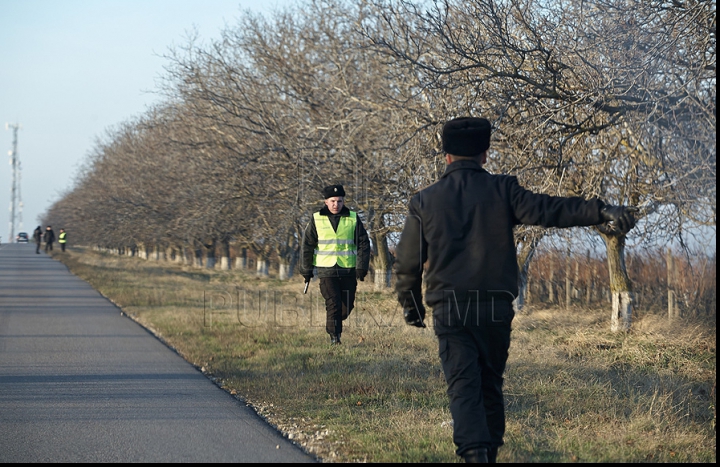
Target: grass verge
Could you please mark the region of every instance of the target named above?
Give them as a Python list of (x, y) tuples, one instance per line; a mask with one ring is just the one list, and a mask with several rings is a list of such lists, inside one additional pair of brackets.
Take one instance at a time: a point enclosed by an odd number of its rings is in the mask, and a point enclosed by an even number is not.
[[(331, 347), (324, 326), (324, 306), (315, 281), (306, 296), (301, 293), (302, 278), (285, 281), (258, 278), (248, 272), (204, 270), (168, 263), (118, 256), (80, 248), (52, 254), (138, 322), (148, 328), (226, 390), (250, 405), (288, 438), (325, 462), (458, 462), (452, 441), (452, 425), (433, 331), (404, 326), (392, 292), (374, 292), (370, 283), (360, 283), (357, 306), (344, 326), (343, 345)], [(716, 462), (715, 414), (716, 349), (715, 322), (668, 321), (662, 317), (648, 314), (636, 321), (630, 333), (610, 334), (608, 310), (527, 309), (516, 315), (506, 376), (507, 434), (498, 462)]]

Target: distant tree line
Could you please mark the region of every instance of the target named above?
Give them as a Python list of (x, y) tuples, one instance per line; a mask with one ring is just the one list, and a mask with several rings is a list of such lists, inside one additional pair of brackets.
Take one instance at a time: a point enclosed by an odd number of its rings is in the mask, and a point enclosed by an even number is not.
[[(297, 263), (301, 233), (313, 209), (321, 205), (320, 188), (333, 182), (346, 185), (348, 205), (359, 211), (371, 236), (376, 287), (390, 286), (393, 241), (402, 226), (409, 197), (441, 176), (445, 166), (439, 140), (441, 125), (449, 118), (469, 114), (489, 117), (495, 129), (487, 168), (493, 172), (515, 174), (527, 188), (555, 195), (598, 197), (609, 203), (640, 206), (640, 226), (629, 234), (643, 244), (684, 243), (688, 231), (701, 224), (715, 229), (716, 216), (716, 15), (714, 2), (694, 0), (437, 0), (423, 1), (367, 0), (308, 0), (266, 16), (247, 12), (209, 45), (196, 38), (168, 51), (166, 71), (159, 89), (163, 103), (111, 129), (95, 143), (72, 188), (47, 210), (42, 223), (65, 226), (77, 243), (144, 256), (163, 256), (212, 267), (243, 267), (248, 256), (255, 257), (259, 273), (267, 273), (270, 257), (277, 261), (280, 278), (290, 278)], [(603, 226), (584, 230), (605, 242), (613, 330), (629, 328), (634, 297), (625, 261), (626, 237)], [(531, 262), (548, 231), (524, 226), (516, 231), (523, 286), (527, 285)]]

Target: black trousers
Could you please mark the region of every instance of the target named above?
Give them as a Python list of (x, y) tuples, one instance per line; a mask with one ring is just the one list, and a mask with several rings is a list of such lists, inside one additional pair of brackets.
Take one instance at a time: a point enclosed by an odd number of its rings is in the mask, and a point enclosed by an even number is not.
[(457, 448), (456, 453), (461, 456), (470, 449), (486, 448), (496, 453), (498, 447), (504, 444), (505, 422), (505, 407), (503, 393), (503, 376), (508, 356), (512, 321), (514, 313), (511, 301), (496, 302), (446, 303), (433, 308), (434, 326), (439, 346), (439, 354), (446, 381), (454, 427), (453, 440)]
[(357, 280), (354, 274), (353, 275), (334, 277), (320, 277), (320, 290), (326, 305), (326, 330), (328, 334), (335, 335), (341, 335), (343, 328), (343, 321), (347, 319), (354, 306), (355, 297), (357, 286)]
[(60, 245), (61, 247), (61, 251), (64, 252), (65, 252), (66, 244), (65, 242), (61, 242)]
[(36, 253), (39, 253), (40, 251), (41, 244), (40, 242), (36, 242)]
[(53, 249), (53, 243), (51, 242), (46, 242), (45, 246), (45, 250), (46, 252), (54, 250)]

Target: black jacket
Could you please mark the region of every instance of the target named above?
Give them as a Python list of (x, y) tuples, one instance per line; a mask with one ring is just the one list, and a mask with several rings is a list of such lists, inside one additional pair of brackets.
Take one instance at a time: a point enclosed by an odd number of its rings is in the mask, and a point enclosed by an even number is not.
[(36, 228), (33, 233), (33, 237), (36, 243), (41, 243), (43, 236), (43, 232), (40, 228)]
[[(342, 268), (337, 265), (331, 268), (317, 267), (317, 273), (318, 277), (333, 277), (349, 275), (355, 275), (355, 269), (368, 270), (370, 258), (370, 244), (368, 235), (359, 216), (357, 216), (355, 232), (355, 243), (357, 250), (356, 268)], [(301, 261), (300, 270), (303, 275), (311, 273), (315, 267), (313, 263), (314, 252), (318, 244), (318, 235), (313, 216), (306, 227), (303, 236), (301, 252)], [(328, 216), (333, 227), (336, 231), (340, 217), (346, 217), (350, 215), (350, 210), (344, 206), (339, 214), (332, 214), (325, 205), (319, 212), (322, 215)]]
[(397, 275), (396, 289), (400, 303), (407, 309), (419, 311), (422, 306), (421, 284), (424, 266), (426, 283), (426, 303), (431, 306), (438, 305), (449, 292), (454, 293), (459, 301), (470, 295), (481, 300), (489, 294), (505, 294), (511, 300), (518, 295), (518, 268), (513, 231), (514, 226), (521, 224), (549, 227), (563, 227), (596, 225), (602, 222), (600, 210), (605, 204), (597, 199), (587, 200), (577, 197), (555, 197), (531, 192), (520, 186), (515, 176), (491, 174), (474, 161), (455, 161), (447, 167), (445, 172), (437, 182), (417, 193), (410, 201), (409, 212), (396, 252), (395, 270)]
[(54, 232), (51, 228), (50, 230), (45, 230), (43, 238), (46, 243), (53, 243), (55, 240), (55, 236)]

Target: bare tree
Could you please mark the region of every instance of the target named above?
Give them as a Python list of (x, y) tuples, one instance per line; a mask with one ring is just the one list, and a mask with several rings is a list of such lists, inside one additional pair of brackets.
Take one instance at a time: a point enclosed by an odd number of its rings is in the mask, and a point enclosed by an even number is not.
[[(679, 192), (690, 164), (701, 162), (691, 179), (704, 181), (696, 185), (702, 192), (702, 204), (714, 211), (714, 187), (707, 182), (714, 178), (715, 61), (714, 6), (710, 2), (570, 1), (559, 2), (474, 0), (459, 2), (448, 0), (430, 2), (427, 8), (403, 1), (375, 2), (392, 34), (373, 37), (376, 44), (408, 63), (421, 75), (427, 88), (473, 89), (478, 111), (497, 117), (499, 141), (517, 139), (545, 149), (525, 153), (530, 156), (526, 165), (540, 166), (554, 176), (554, 184), (560, 194), (598, 196), (614, 204), (632, 204), (647, 207), (640, 216), (647, 216), (662, 206), (689, 206), (690, 192)], [(631, 323), (632, 290), (623, 259), (625, 237), (603, 227), (599, 228), (607, 246), (614, 300), (612, 330), (627, 329)], [(628, 130), (642, 128), (654, 143), (653, 148), (679, 138), (686, 144), (670, 144), (675, 153), (646, 151), (639, 157), (637, 137), (628, 145)], [(647, 178), (654, 167), (663, 167), (664, 181), (657, 183)], [(699, 113), (702, 122), (700, 131), (678, 131), (678, 125), (686, 129)]]

